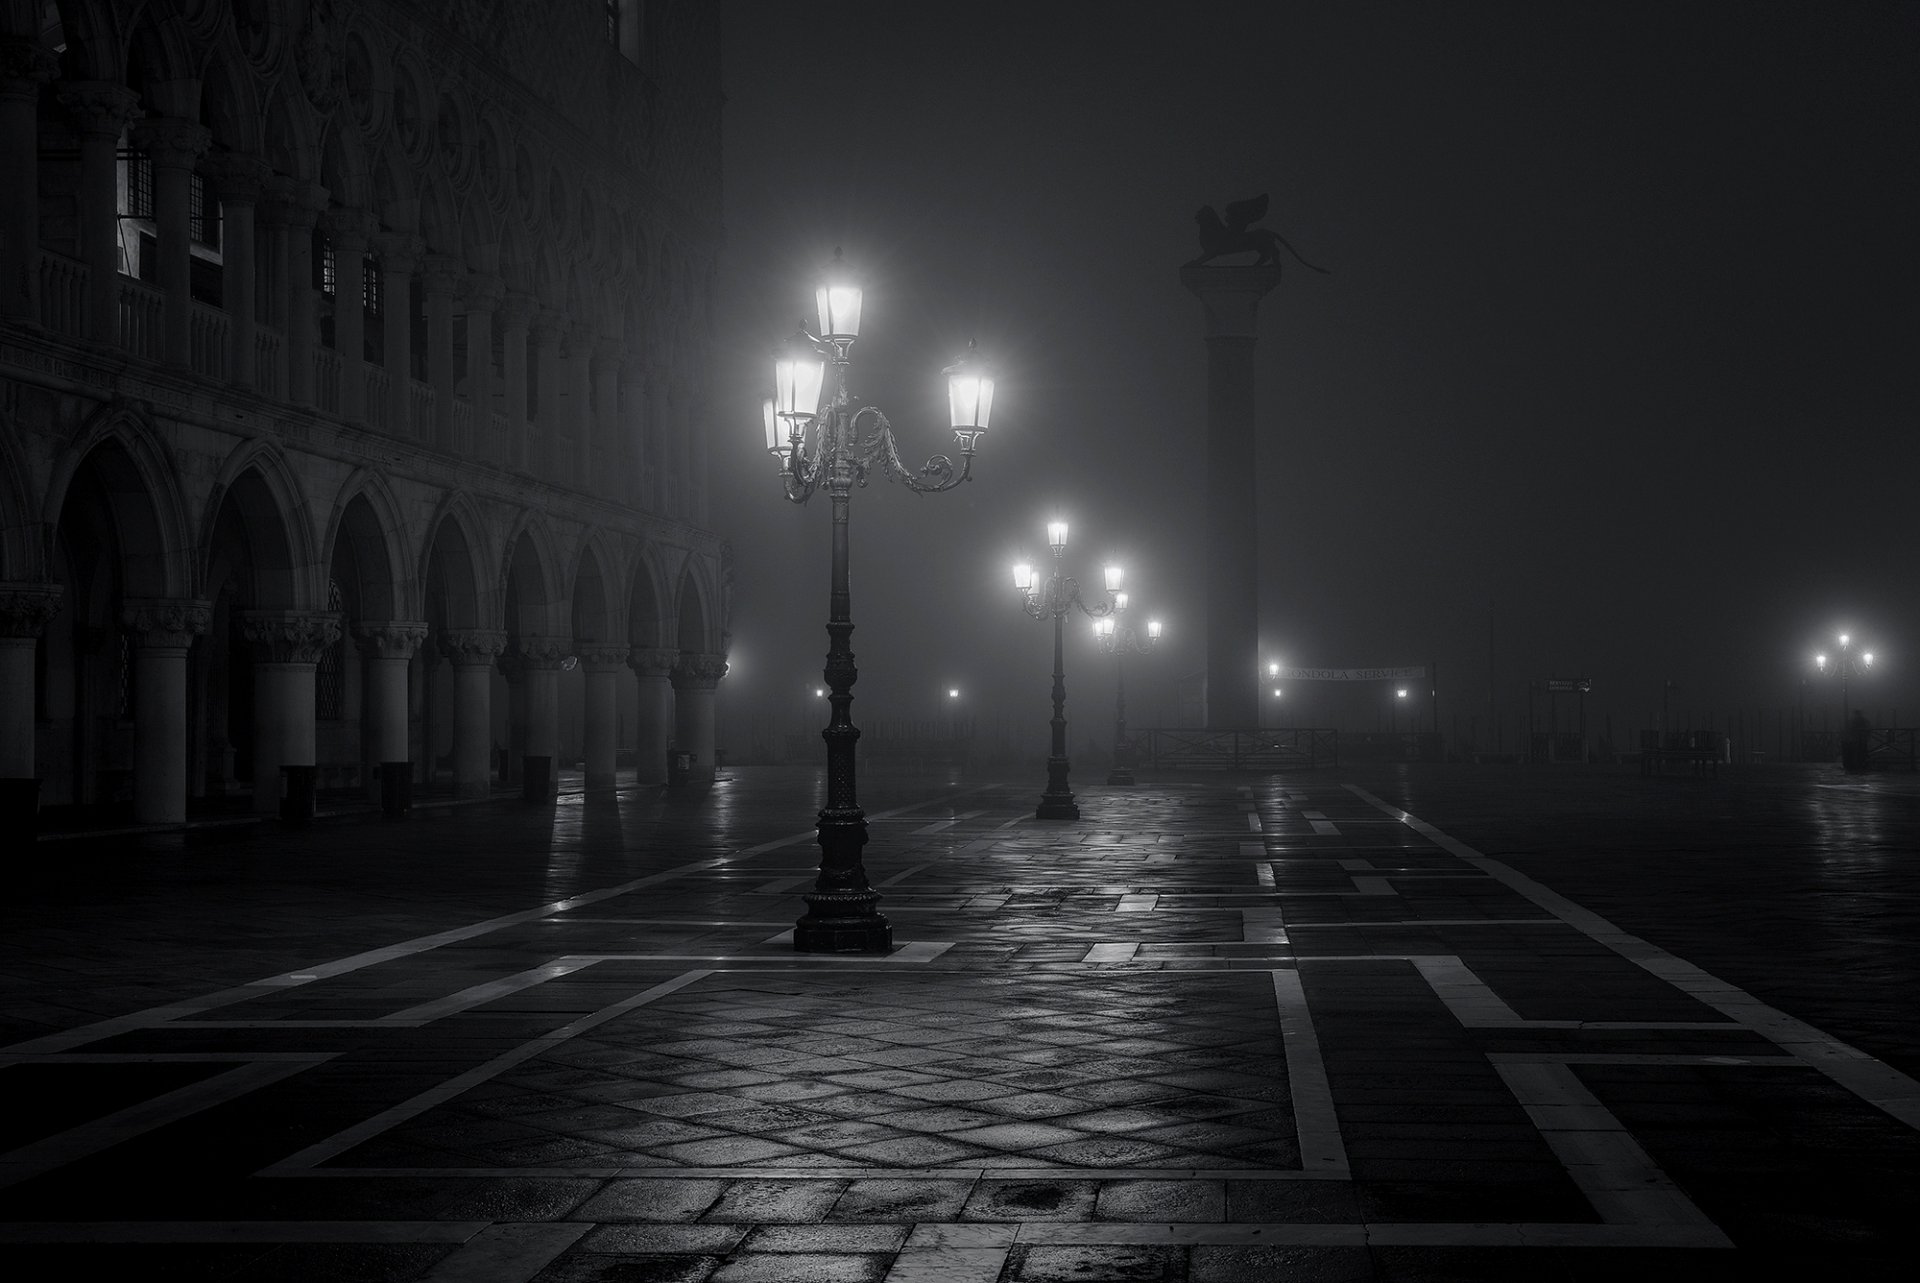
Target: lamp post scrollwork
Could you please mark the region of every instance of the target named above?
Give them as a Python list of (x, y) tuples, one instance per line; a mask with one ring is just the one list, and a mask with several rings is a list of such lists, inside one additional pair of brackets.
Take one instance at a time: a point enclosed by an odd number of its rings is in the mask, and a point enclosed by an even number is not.
[(1105, 598), (1090, 605), (1082, 598), (1077, 580), (1063, 573), (1062, 563), (1068, 528), (1066, 521), (1056, 520), (1047, 524), (1048, 539), (1053, 555), (1052, 570), (1043, 581), (1036, 580), (1031, 564), (1022, 562), (1013, 568), (1014, 587), (1021, 593), (1022, 606), (1032, 618), (1054, 620), (1054, 651), (1051, 734), (1047, 784), (1035, 813), (1038, 819), (1079, 819), (1080, 812), (1069, 787), (1070, 762), (1067, 753), (1062, 619), (1074, 608), (1097, 620), (1113, 613), (1124, 573), (1117, 564), (1104, 567)]
[(824, 671), (831, 713), (822, 735), (827, 747), (827, 800), (816, 821), (822, 858), (814, 890), (803, 895), (808, 910), (795, 924), (796, 951), (885, 953), (892, 947), (891, 925), (878, 908), (879, 897), (868, 882), (861, 852), (868, 839), (867, 821), (857, 801), (855, 747), (859, 734), (850, 717), (851, 689), (858, 677), (851, 646), (848, 521), (850, 494), (876, 471), (918, 493), (940, 493), (970, 479), (972, 461), (992, 411), (994, 382), (974, 347), (947, 371), (951, 427), (960, 451), (959, 466), (948, 455), (936, 455), (915, 471), (900, 460), (892, 424), (877, 407), (857, 405), (851, 386), (849, 353), (860, 329), (863, 295), (836, 253), (834, 265), (817, 291), (818, 334), (802, 326), (775, 359), (775, 398), (762, 406), (767, 451), (780, 461), (779, 476), (786, 499), (800, 505), (824, 489), (832, 504), (828, 651)]

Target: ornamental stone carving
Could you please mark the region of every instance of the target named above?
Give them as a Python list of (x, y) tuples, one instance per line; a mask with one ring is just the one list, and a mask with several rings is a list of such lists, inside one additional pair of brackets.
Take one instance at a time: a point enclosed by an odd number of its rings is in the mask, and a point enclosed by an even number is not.
[(217, 153), (206, 158), (200, 165), (200, 171), (211, 180), (220, 200), (239, 202), (258, 202), (272, 175), (271, 167), (256, 158), (237, 153)]
[(634, 646), (628, 649), (626, 663), (641, 679), (665, 677), (670, 675), (678, 658), (678, 653), (672, 649)]
[(240, 612), (243, 637), (255, 646), (257, 659), (261, 662), (303, 664), (317, 664), (325, 651), (341, 638), (342, 616), (336, 612), (309, 612), (289, 610), (249, 610)]
[(430, 297), (442, 296), (451, 298), (457, 295), (468, 271), (463, 260), (452, 256), (437, 254), (427, 254), (422, 263), (425, 294)]
[(412, 273), (424, 251), (424, 240), (415, 234), (400, 232), (390, 232), (376, 235), (373, 239), (383, 269), (390, 274), (408, 275)]
[(325, 210), (318, 221), (338, 252), (365, 252), (378, 227), (378, 220), (370, 212), (354, 209)]
[(498, 277), (478, 272), (469, 272), (464, 279), (461, 291), (461, 299), (471, 311), (492, 311), (500, 307), (506, 291), (504, 282)]
[(429, 625), (422, 621), (356, 621), (351, 628), (352, 635), (363, 651), (383, 659), (411, 659), (427, 636)]
[(192, 168), (211, 146), (211, 133), (207, 128), (191, 121), (175, 118), (145, 119), (134, 127), (132, 136), (135, 146), (145, 153), (156, 168)]
[(29, 38), (10, 38), (0, 41), (0, 92), (21, 95), (32, 94), (40, 83), (53, 79), (58, 71), (58, 57), (36, 40)]
[(671, 671), (670, 676), (673, 688), (677, 691), (713, 690), (729, 668), (725, 655), (705, 653), (682, 652)]
[(507, 636), (504, 630), (480, 629), (450, 629), (439, 631), (438, 642), (441, 651), (455, 667), (464, 667), (489, 665), (502, 655), (507, 643)]
[(616, 671), (629, 662), (630, 649), (625, 645), (590, 642), (576, 642), (573, 651), (584, 668), (590, 672), (605, 672)]
[(0, 637), (17, 638), (37, 638), (59, 609), (63, 588), (61, 584), (0, 583)]
[(119, 85), (105, 82), (63, 82), (57, 91), (57, 96), (75, 129), (83, 135), (117, 139), (127, 124), (141, 116), (138, 93)]
[(135, 635), (135, 644), (143, 647), (185, 649), (191, 645), (194, 637), (205, 634), (211, 622), (211, 604), (204, 601), (180, 599), (132, 599), (123, 603), (122, 621)]
[(262, 205), (263, 216), (268, 223), (310, 232), (326, 208), (329, 192), (325, 187), (291, 177), (277, 176), (268, 180)]
[(520, 641), (516, 648), (516, 654), (523, 667), (528, 670), (558, 668), (570, 653), (569, 642), (560, 639), (535, 636)]
[(343, 92), (344, 66), (341, 54), (342, 28), (335, 16), (331, 0), (313, 0), (306, 22), (294, 44), (294, 59), (300, 82), (309, 100), (322, 115), (330, 114)]

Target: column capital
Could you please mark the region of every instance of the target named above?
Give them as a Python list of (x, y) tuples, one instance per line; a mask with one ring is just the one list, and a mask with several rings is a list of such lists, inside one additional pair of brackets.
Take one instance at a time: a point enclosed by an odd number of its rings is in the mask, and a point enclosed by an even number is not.
[(39, 85), (54, 78), (58, 72), (58, 57), (33, 37), (8, 37), (0, 40), (0, 93), (23, 96), (37, 93)]
[(435, 253), (425, 254), (421, 261), (425, 293), (429, 298), (458, 296), (468, 271), (465, 262), (457, 257)]
[(134, 126), (133, 140), (157, 168), (193, 168), (211, 145), (211, 133), (207, 128), (189, 120), (174, 118), (148, 118)]
[(599, 673), (614, 672), (628, 664), (630, 648), (624, 644), (575, 641), (573, 651), (586, 671)]
[(623, 388), (631, 388), (637, 390), (644, 390), (649, 382), (650, 374), (648, 366), (643, 357), (633, 351), (626, 351), (620, 359), (619, 385)]
[(209, 601), (187, 599), (128, 599), (123, 602), (122, 622), (136, 635), (135, 644), (146, 647), (186, 649), (194, 638), (207, 632), (211, 622), (212, 610)]
[(499, 278), (483, 272), (469, 272), (464, 281), (461, 297), (470, 311), (493, 311), (501, 308), (503, 297), (506, 293), (504, 282)]
[(727, 673), (728, 665), (725, 655), (709, 653), (681, 652), (669, 675), (673, 688), (677, 691), (712, 690)]
[(259, 159), (239, 153), (226, 152), (210, 154), (200, 163), (200, 171), (213, 182), (219, 200), (241, 203), (257, 203), (268, 189), (268, 185), (273, 176), (271, 167)]
[(317, 663), (326, 649), (340, 639), (342, 616), (337, 612), (321, 612), (269, 609), (241, 611), (240, 615), (244, 639), (256, 646), (256, 658), (262, 662), (291, 663)]
[(505, 290), (501, 298), (499, 309), (503, 325), (510, 328), (527, 328), (538, 309), (538, 301), (534, 296), (514, 290)]
[(561, 639), (536, 636), (519, 641), (513, 650), (523, 669), (529, 670), (557, 668), (571, 652), (569, 642)]
[(429, 625), (423, 621), (387, 620), (383, 621), (361, 620), (352, 624), (351, 633), (362, 648), (380, 658), (395, 659), (411, 659), (427, 636)]
[(665, 677), (669, 675), (678, 657), (678, 652), (668, 648), (634, 646), (629, 648), (626, 661), (629, 667), (640, 677)]
[(1200, 266), (1189, 264), (1180, 269), (1180, 283), (1202, 301), (1206, 317), (1206, 338), (1255, 338), (1256, 313), (1259, 300), (1279, 284), (1282, 272), (1278, 265), (1256, 266)]
[(490, 666), (506, 647), (507, 636), (504, 630), (484, 629), (444, 629), (439, 631), (438, 642), (441, 651), (455, 667)]
[(568, 322), (567, 316), (564, 312), (540, 305), (530, 319), (529, 330), (536, 344), (543, 347), (556, 343), (565, 333)]
[(328, 191), (325, 187), (299, 179), (275, 175), (266, 181), (261, 213), (269, 223), (305, 230), (313, 228), (327, 205)]
[(391, 273), (411, 274), (424, 252), (424, 240), (415, 234), (402, 232), (381, 232), (372, 238), (383, 268)]
[(69, 122), (83, 135), (116, 139), (127, 125), (141, 116), (138, 93), (121, 85), (110, 82), (62, 82), (57, 91), (57, 99), (67, 111)]
[(59, 609), (64, 587), (57, 583), (0, 582), (0, 637), (17, 638), (38, 637)]
[(625, 348), (620, 340), (602, 333), (594, 341), (592, 347), (592, 356), (596, 362), (619, 365), (625, 361)]
[(319, 225), (332, 241), (336, 249), (351, 252), (365, 252), (377, 231), (377, 222), (370, 213), (356, 209), (339, 208), (326, 210), (319, 217)]

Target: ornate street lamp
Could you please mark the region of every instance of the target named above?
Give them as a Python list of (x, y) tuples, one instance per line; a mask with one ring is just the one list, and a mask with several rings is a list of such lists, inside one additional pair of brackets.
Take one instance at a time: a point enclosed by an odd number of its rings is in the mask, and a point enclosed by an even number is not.
[(1022, 595), (1022, 607), (1035, 619), (1053, 618), (1054, 626), (1053, 711), (1047, 785), (1035, 813), (1039, 819), (1078, 819), (1080, 811), (1068, 786), (1070, 764), (1067, 754), (1062, 620), (1072, 607), (1093, 618), (1103, 618), (1115, 610), (1113, 595), (1120, 589), (1123, 572), (1117, 564), (1104, 568), (1106, 599), (1090, 606), (1081, 598), (1078, 581), (1062, 572), (1062, 561), (1068, 530), (1066, 521), (1057, 520), (1047, 523), (1048, 540), (1053, 554), (1053, 569), (1044, 582), (1036, 582), (1032, 566), (1025, 562), (1013, 566), (1013, 585)]
[(1123, 666), (1125, 654), (1129, 651), (1142, 655), (1151, 653), (1161, 636), (1162, 626), (1160, 620), (1148, 620), (1144, 638), (1124, 621), (1128, 606), (1128, 593), (1120, 591), (1114, 594), (1113, 614), (1094, 621), (1095, 634), (1102, 651), (1115, 655), (1116, 691), (1116, 720), (1112, 767), (1107, 778), (1108, 785), (1131, 785), (1136, 782), (1133, 772), (1135, 762), (1134, 747), (1126, 731)]
[(868, 838), (866, 818), (856, 799), (855, 745), (860, 733), (850, 720), (851, 689), (857, 676), (849, 640), (852, 629), (848, 572), (848, 516), (850, 492), (874, 471), (919, 493), (944, 492), (969, 479), (978, 440), (987, 432), (995, 384), (972, 344), (961, 360), (947, 369), (951, 427), (961, 450), (960, 468), (946, 455), (936, 455), (914, 473), (899, 458), (892, 425), (877, 407), (855, 407), (849, 372), (849, 352), (861, 324), (862, 292), (836, 253), (833, 268), (817, 290), (818, 335), (803, 326), (775, 358), (775, 397), (764, 409), (769, 451), (780, 459), (780, 478), (787, 500), (802, 505), (821, 487), (832, 499), (832, 555), (828, 631), (830, 643), (823, 674), (830, 690), (831, 721), (821, 734), (827, 745), (828, 799), (816, 822), (822, 859), (814, 891), (803, 895), (808, 910), (795, 924), (796, 951), (882, 953), (891, 949), (891, 924), (877, 909), (879, 898), (869, 883), (860, 853)]
[[(1822, 676), (1837, 675), (1841, 689), (1842, 712), (1839, 734), (1843, 748), (1842, 759), (1851, 769), (1864, 769), (1864, 762), (1852, 762), (1846, 746), (1855, 739), (1850, 723), (1849, 682), (1854, 677), (1863, 676), (1872, 670), (1873, 654), (1869, 651), (1856, 652), (1853, 648), (1853, 638), (1848, 634), (1838, 634), (1839, 653), (1830, 664), (1829, 656), (1823, 653), (1815, 656), (1816, 669)], [(1856, 747), (1856, 752), (1864, 754), (1865, 746), (1864, 742)]]

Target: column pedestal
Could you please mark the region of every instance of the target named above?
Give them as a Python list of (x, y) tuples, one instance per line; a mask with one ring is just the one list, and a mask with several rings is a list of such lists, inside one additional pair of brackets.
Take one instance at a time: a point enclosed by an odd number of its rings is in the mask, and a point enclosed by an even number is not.
[(36, 830), (39, 786), (35, 757), (35, 662), (37, 641), (58, 609), (63, 588), (57, 584), (0, 583), (0, 832), (31, 837)]
[(563, 644), (552, 639), (534, 639), (521, 643), (519, 656), (526, 706), (526, 745), (522, 763), (522, 798), (530, 804), (546, 804), (554, 800), (558, 763), (558, 682), (560, 666), (568, 650)]
[(315, 811), (315, 720), (314, 671), (324, 652), (341, 638), (341, 618), (337, 613), (278, 610), (253, 610), (240, 613), (244, 637), (255, 646), (254, 812), (277, 813), (284, 822), (301, 827), (311, 822)]

